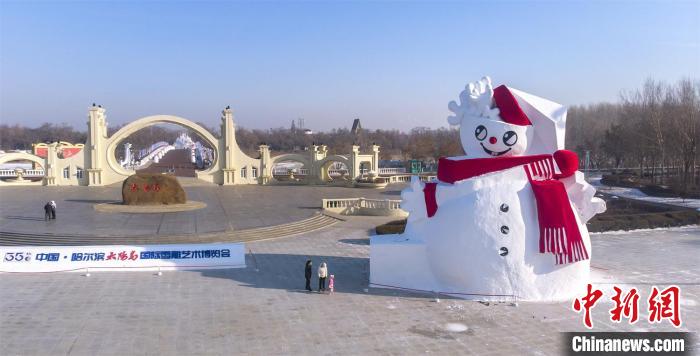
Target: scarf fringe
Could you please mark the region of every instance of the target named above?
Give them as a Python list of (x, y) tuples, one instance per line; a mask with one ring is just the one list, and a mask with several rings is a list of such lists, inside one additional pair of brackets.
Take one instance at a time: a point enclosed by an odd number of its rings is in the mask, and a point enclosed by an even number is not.
[(541, 232), (540, 246), (539, 253), (551, 253), (555, 255), (556, 264), (561, 264), (572, 263), (587, 259), (589, 258), (586, 247), (583, 243), (582, 239), (574, 240), (567, 238), (566, 229), (562, 227), (560, 228), (544, 228)]

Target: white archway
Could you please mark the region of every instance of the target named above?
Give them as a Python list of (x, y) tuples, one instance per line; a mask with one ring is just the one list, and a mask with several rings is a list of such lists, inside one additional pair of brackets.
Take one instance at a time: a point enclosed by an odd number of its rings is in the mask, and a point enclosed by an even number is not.
[(271, 166), (273, 166), (277, 163), (287, 161), (293, 161), (302, 163), (306, 168), (311, 168), (311, 163), (308, 158), (309, 157), (299, 154), (284, 154), (272, 157), (271, 156), (270, 162), (271, 160)]
[[(13, 152), (0, 155), (0, 164), (3, 164), (15, 161), (29, 161), (38, 165), (39, 165), (44, 172), (46, 171), (47, 164), (45, 159), (41, 157), (32, 154), (19, 152)], [(11, 183), (0, 180), (0, 185), (43, 185), (43, 178), (42, 180), (36, 181), (26, 180), (18, 183), (18, 182)]]
[(32, 154), (20, 152), (13, 152), (11, 153), (7, 153), (0, 155), (0, 164), (8, 163), (14, 161), (30, 161), (39, 165), (45, 169), (46, 162), (44, 158)]
[(348, 176), (350, 174), (351, 164), (351, 160), (345, 156), (341, 155), (331, 155), (327, 156), (318, 162), (318, 166), (319, 172), (317, 172), (319, 177), (320, 181), (325, 182), (333, 181), (334, 179), (330, 175), (330, 165), (336, 162), (342, 163), (346, 167)]
[(154, 125), (166, 123), (175, 124), (185, 127), (192, 130), (206, 140), (209, 145), (215, 150), (215, 157), (214, 161), (210, 167), (202, 171), (202, 174), (210, 174), (217, 170), (217, 165), (220, 158), (220, 154), (218, 148), (218, 140), (207, 130), (201, 126), (187, 119), (181, 117), (170, 115), (155, 115), (138, 119), (123, 127), (111, 136), (107, 141), (107, 161), (111, 169), (119, 174), (127, 176), (134, 174), (134, 171), (123, 168), (116, 159), (115, 151), (118, 147), (118, 144), (132, 134), (140, 130)]
[[(314, 174), (312, 164), (307, 156), (292, 153), (290, 154), (282, 154), (271, 158), (269, 168), (270, 166), (270, 177), (277, 181), (281, 181), (279, 175), (275, 179), (275, 166), (280, 163), (285, 162), (296, 162), (302, 164), (303, 169), (307, 171), (307, 174), (303, 175), (306, 179), (304, 181), (308, 182), (310, 177), (310, 176)], [(298, 175), (302, 176), (301, 171)], [(299, 180), (297, 177), (297, 181)]]

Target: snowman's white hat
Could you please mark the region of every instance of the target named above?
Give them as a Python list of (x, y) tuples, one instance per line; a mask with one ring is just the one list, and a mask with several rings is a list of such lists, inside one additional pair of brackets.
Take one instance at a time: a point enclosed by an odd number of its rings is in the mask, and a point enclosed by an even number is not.
[(540, 97), (515, 89), (508, 87), (508, 90), (513, 94), (523, 112), (531, 122), (534, 129), (534, 138), (529, 154), (548, 153), (552, 153), (558, 150), (564, 149), (566, 124), (567, 108), (562, 105)]
[(453, 101), (449, 102), (448, 107), (455, 115), (448, 117), (448, 122), (452, 125), (460, 125), (465, 118), (485, 118), (502, 121), (513, 125), (533, 127), (534, 135), (529, 148), (527, 154), (551, 154), (556, 151), (564, 148), (566, 113), (566, 108), (562, 105), (513, 88), (502, 85), (493, 89), (490, 77), (484, 77), (479, 81), (468, 84), (464, 91), (460, 92), (460, 105)]

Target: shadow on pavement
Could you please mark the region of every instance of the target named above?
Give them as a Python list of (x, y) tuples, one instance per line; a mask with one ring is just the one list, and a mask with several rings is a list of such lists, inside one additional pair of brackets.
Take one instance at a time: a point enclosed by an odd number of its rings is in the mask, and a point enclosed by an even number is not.
[[(247, 268), (237, 269), (208, 269), (199, 271), (202, 276), (229, 280), (251, 288), (276, 289), (281, 289), (294, 293), (310, 293), (305, 290), (304, 266), (307, 259), (312, 259), (313, 269), (311, 285), (315, 292), (318, 288), (317, 269), (321, 262), (326, 262), (328, 267), (328, 275), (335, 275), (335, 293), (342, 293), (421, 298), (433, 298), (434, 294), (428, 293), (379, 288), (369, 288), (369, 258), (335, 256), (315, 256), (284, 254), (253, 254), (247, 253), (246, 258)], [(450, 296), (440, 296), (441, 298), (450, 299)]]
[[(358, 238), (354, 239), (342, 239), (338, 240), (339, 242), (348, 244), (363, 245), (369, 245), (369, 238)], [(373, 232), (374, 230), (375, 229), (370, 230)]]
[(16, 216), (7, 216), (4, 218), (12, 220), (18, 220), (37, 221), (44, 221), (44, 218), (42, 217), (34, 217)]
[(90, 199), (65, 199), (64, 201), (68, 202), (87, 203), (95, 204), (108, 203), (120, 203), (122, 202), (116, 200)]

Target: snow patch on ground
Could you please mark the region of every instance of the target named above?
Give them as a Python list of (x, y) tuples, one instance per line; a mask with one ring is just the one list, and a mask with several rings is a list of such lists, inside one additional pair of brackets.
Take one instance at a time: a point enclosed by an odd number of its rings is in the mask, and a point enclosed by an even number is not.
[(686, 199), (676, 198), (654, 197), (650, 196), (635, 188), (629, 188), (603, 185), (600, 181), (602, 177), (590, 177), (588, 180), (591, 185), (595, 187), (597, 191), (618, 196), (625, 198), (633, 199), (657, 203), (661, 203), (698, 209), (700, 212), (700, 199)]
[(464, 332), (468, 330), (468, 328), (466, 325), (459, 323), (447, 323), (445, 326), (445, 330), (449, 331), (450, 332)]
[(623, 235), (632, 233), (649, 232), (664, 232), (668, 231), (681, 232), (700, 232), (700, 225), (686, 225), (688, 226), (674, 227), (666, 227), (641, 229), (627, 230), (621, 230), (601, 232), (593, 232), (589, 235)]

